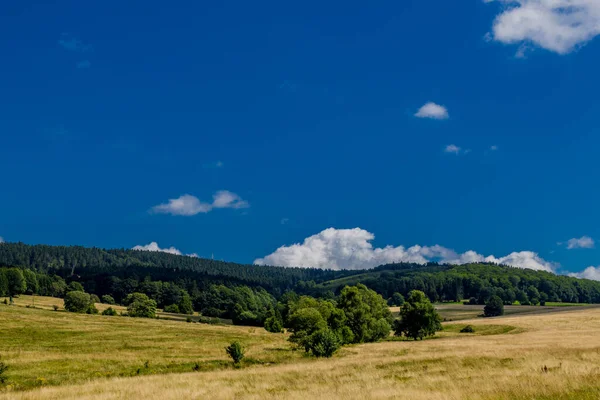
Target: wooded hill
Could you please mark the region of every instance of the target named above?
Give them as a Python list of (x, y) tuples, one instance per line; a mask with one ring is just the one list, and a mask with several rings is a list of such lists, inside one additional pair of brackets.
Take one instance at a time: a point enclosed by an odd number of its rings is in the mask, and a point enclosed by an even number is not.
[(485, 263), (462, 265), (414, 264), (406, 263), (383, 265), (371, 270), (351, 271), (338, 271), (304, 268), (293, 268), (247, 265), (163, 253), (120, 249), (110, 250), (72, 246), (27, 245), (20, 243), (2, 243), (0, 247), (0, 266), (29, 269), (39, 274), (64, 278), (65, 282), (79, 281), (89, 293), (114, 296), (117, 300), (151, 282), (169, 282), (185, 290), (193, 297), (193, 293), (206, 297), (218, 285), (230, 288), (246, 286), (255, 290), (262, 288), (277, 299), (290, 289), (300, 294), (329, 297), (340, 292), (344, 286), (362, 283), (381, 294), (385, 298), (391, 298), (395, 292), (406, 296), (410, 290), (417, 289), (426, 293), (432, 301), (456, 301), (473, 298), (475, 302), (482, 304), (493, 295), (497, 295), (508, 303), (516, 301), (535, 304), (541, 301), (559, 301), (577, 303), (600, 303), (600, 282), (586, 280), (544, 272)]

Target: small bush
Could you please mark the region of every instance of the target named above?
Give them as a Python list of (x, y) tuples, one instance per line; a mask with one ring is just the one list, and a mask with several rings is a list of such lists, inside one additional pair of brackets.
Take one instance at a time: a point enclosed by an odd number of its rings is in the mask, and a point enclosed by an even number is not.
[(53, 309), (54, 311), (58, 311), (59, 310), (59, 306), (57, 305), (53, 305)]
[(91, 303), (86, 311), (86, 314), (98, 314), (98, 309), (96, 308), (94, 303)]
[(234, 363), (234, 365), (239, 365), (239, 364), (244, 357), (245, 350), (241, 343), (237, 341), (234, 341), (227, 347), (225, 349), (227, 353), (232, 359)]
[(191, 323), (192, 322), (192, 318), (188, 316), (186, 319), (187, 324), (188, 323)]
[(177, 304), (172, 304), (164, 307), (164, 312), (171, 313), (180, 313), (180, 310)]
[(101, 302), (99, 297), (97, 295), (93, 294), (91, 294), (90, 297), (91, 302), (94, 303), (99, 303)]
[[(323, 329), (318, 331), (311, 335), (310, 342), (310, 349), (313, 354), (317, 357), (325, 357), (329, 358), (338, 350), (340, 346), (339, 339), (336, 334), (329, 329)], [(388, 331), (389, 334), (389, 328)]]
[(484, 317), (492, 317), (504, 315), (504, 305), (502, 300), (497, 296), (492, 296), (486, 304), (484, 308)]
[(8, 367), (4, 362), (0, 361), (0, 384), (4, 384), (7, 380), (6, 374), (5, 374), (8, 369)]
[(103, 311), (102, 314), (102, 315), (111, 316), (115, 316), (117, 315), (117, 311), (111, 307), (109, 307)]
[(71, 291), (66, 294), (64, 301), (64, 306), (67, 311), (81, 313), (86, 313), (90, 308), (91, 301), (90, 300), (90, 295), (81, 291)]
[(468, 305), (477, 305), (478, 303), (477, 299), (475, 297), (471, 297), (468, 302)]
[(470, 325), (466, 325), (465, 327), (460, 330), (460, 333), (473, 333), (475, 332), (474, 328)]
[(8, 301), (6, 298), (3, 300), (3, 304), (8, 305)]
[(273, 316), (266, 319), (264, 325), (265, 330), (272, 333), (282, 333), (283, 331), (283, 325), (280, 319), (275, 316)]
[(103, 295), (101, 299), (102, 303), (112, 305), (116, 304), (115, 303), (115, 301), (113, 297), (109, 295)]

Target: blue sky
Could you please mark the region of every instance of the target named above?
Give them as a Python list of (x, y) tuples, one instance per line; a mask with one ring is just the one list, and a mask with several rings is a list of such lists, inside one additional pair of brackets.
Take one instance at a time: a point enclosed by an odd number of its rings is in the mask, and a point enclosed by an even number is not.
[[(375, 6), (362, 2), (304, 2), (297, 6), (282, 2), (176, 2), (35, 2), (23, 0), (0, 5), (0, 45), (2, 81), (0, 96), (0, 167), (3, 183), (0, 195), (0, 235), (5, 241), (126, 248), (157, 242), (161, 249), (246, 263), (257, 261), (295, 265), (333, 265), (342, 269), (396, 260), (442, 259), (450, 261), (484, 258), (566, 273), (600, 265), (600, 254), (593, 241), (600, 236), (598, 135), (600, 39), (600, 7), (596, 0), (408, 1), (382, 1)], [(600, 276), (593, 268), (585, 276)]]

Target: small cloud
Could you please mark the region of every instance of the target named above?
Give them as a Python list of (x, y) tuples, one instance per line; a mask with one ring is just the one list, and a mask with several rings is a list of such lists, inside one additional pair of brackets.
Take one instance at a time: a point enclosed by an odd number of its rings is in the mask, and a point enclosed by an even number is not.
[[(157, 252), (162, 252), (170, 254), (179, 255), (183, 255), (180, 250), (174, 247), (166, 248), (160, 248), (157, 242), (152, 242), (146, 245), (138, 245), (133, 247), (132, 250), (144, 251)], [(195, 252), (190, 254), (186, 254), (186, 256), (191, 257), (198, 258), (198, 256)]]
[(573, 238), (568, 240), (567, 243), (567, 249), (571, 249), (584, 248), (588, 249), (594, 247), (595, 243), (593, 239), (587, 236), (583, 236), (580, 238)]
[(76, 52), (86, 52), (92, 50), (92, 46), (84, 43), (79, 39), (67, 33), (61, 33), (61, 39), (58, 40), (58, 44), (66, 50)]
[(212, 208), (233, 208), (235, 209), (248, 208), (249, 206), (248, 202), (242, 199), (236, 194), (226, 190), (221, 190), (223, 191), (219, 191), (213, 195), (213, 199)]
[(4, 243), (5, 242), (3, 237), (0, 236), (0, 243)]
[(217, 161), (215, 164), (215, 167), (220, 168), (222, 168), (224, 165), (225, 164), (221, 161)]
[(280, 224), (283, 225), (287, 224), (289, 222), (289, 218), (283, 218), (280, 220)]
[(144, 245), (137, 245), (132, 248), (132, 250), (146, 251), (155, 252), (161, 252), (178, 255), (182, 255), (181, 251), (173, 247), (167, 248), (160, 248), (157, 243), (158, 242), (151, 242), (150, 244)]
[(449, 114), (447, 109), (443, 106), (432, 102), (428, 102), (420, 108), (416, 114), (414, 114), (415, 117), (422, 118), (436, 119), (441, 120), (449, 118)]
[(457, 155), (461, 153), (461, 148), (453, 144), (452, 144), (445, 146), (444, 152), (448, 153), (452, 153)]
[(496, 151), (498, 150), (498, 146), (494, 145), (492, 145), (491, 147), (490, 145), (490, 150), (492, 151)]
[(203, 167), (208, 169), (217, 168), (215, 169), (223, 168), (224, 166), (224, 162), (223, 162), (219, 160), (219, 161), (207, 163), (203, 165)]
[(76, 68), (81, 69), (89, 68), (91, 67), (91, 63), (89, 60), (85, 60), (83, 61), (77, 62), (76, 67)]
[(215, 209), (225, 208), (240, 209), (250, 207), (249, 203), (236, 194), (226, 190), (216, 192), (213, 196), (213, 202), (209, 203), (203, 202), (193, 195), (186, 194), (174, 199), (169, 199), (167, 203), (160, 204), (153, 207), (150, 211), (154, 213), (163, 214), (168, 214), (176, 216), (192, 216), (201, 213), (207, 213)]

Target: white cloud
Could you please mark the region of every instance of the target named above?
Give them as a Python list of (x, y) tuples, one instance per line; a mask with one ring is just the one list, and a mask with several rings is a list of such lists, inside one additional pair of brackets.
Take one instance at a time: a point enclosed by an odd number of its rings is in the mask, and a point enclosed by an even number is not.
[(3, 237), (0, 237), (0, 243), (4, 243), (4, 241)]
[(447, 153), (453, 153), (457, 155), (461, 152), (461, 148), (453, 144), (449, 144), (451, 145), (447, 145), (444, 150)]
[(248, 202), (244, 201), (237, 194), (224, 190), (219, 191), (213, 195), (213, 199), (212, 208), (232, 208), (236, 209), (243, 208), (248, 208), (249, 206)]
[[(496, 0), (504, 5), (502, 10), (493, 23), (492, 36), (494, 40), (507, 44), (520, 44), (517, 56), (523, 57), (528, 49), (527, 43), (531, 43), (537, 46), (559, 54), (566, 54), (578, 48), (600, 34), (600, 1), (596, 0)], [(494, 0), (483, 0), (488, 4)]]
[(92, 46), (83, 42), (79, 39), (67, 33), (61, 33), (61, 39), (57, 43), (66, 50), (77, 52), (83, 52), (92, 50)]
[(449, 118), (448, 110), (445, 107), (432, 102), (428, 102), (420, 108), (416, 114), (414, 114), (416, 117), (421, 118), (439, 119), (440, 120)]
[[(155, 252), (162, 252), (177, 255), (183, 255), (181, 251), (174, 247), (164, 248), (160, 248), (157, 242), (152, 242), (146, 245), (138, 245), (133, 247), (132, 250), (146, 251)], [(199, 257), (197, 253), (193, 253), (187, 254), (185, 256), (197, 258)]]
[(144, 245), (138, 245), (133, 247), (132, 250), (148, 251), (153, 252), (161, 252), (178, 255), (182, 255), (181, 251), (173, 247), (167, 248), (160, 248), (157, 243), (158, 242), (151, 242), (150, 244)]
[(348, 229), (342, 229), (328, 228), (319, 233), (307, 238), (301, 243), (281, 247), (271, 254), (255, 260), (254, 263), (260, 265), (274, 265), (292, 267), (303, 267), (326, 268), (338, 270), (372, 268), (382, 264), (398, 262), (410, 262), (423, 264), (432, 261), (454, 264), (460, 264), (485, 261), (510, 265), (515, 267), (551, 271), (555, 270), (558, 265), (544, 260), (536, 253), (529, 251), (515, 252), (503, 257), (497, 258), (493, 255), (486, 257), (471, 250), (461, 254), (439, 245), (431, 246), (421, 246), (417, 245), (406, 248), (402, 246), (388, 246), (381, 248), (373, 248), (371, 242), (374, 238), (373, 234), (360, 228)]
[(498, 146), (496, 145), (492, 145), (491, 147), (490, 145), (490, 150), (492, 151), (496, 151), (498, 150)]
[(175, 199), (169, 199), (168, 202), (153, 207), (150, 212), (165, 214), (169, 214), (179, 216), (192, 216), (201, 213), (207, 213), (216, 208), (232, 208), (237, 209), (249, 207), (249, 203), (236, 194), (225, 190), (216, 192), (213, 196), (213, 203), (207, 203), (200, 201), (197, 197), (187, 194), (181, 196)]
[(567, 249), (588, 248), (593, 248), (595, 244), (594, 240), (591, 238), (587, 236), (583, 236), (580, 238), (573, 238), (568, 240), (567, 243)]
[(593, 280), (600, 281), (600, 266), (596, 267), (592, 266), (587, 267), (584, 271), (577, 273), (573, 273), (569, 274), (570, 276), (580, 278)]

